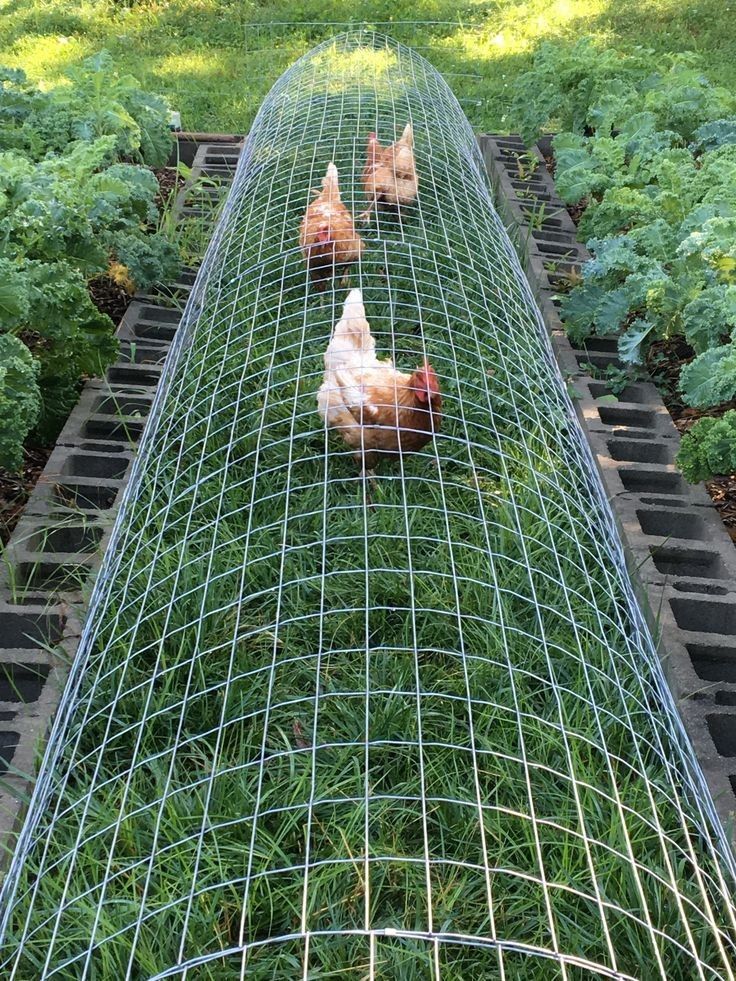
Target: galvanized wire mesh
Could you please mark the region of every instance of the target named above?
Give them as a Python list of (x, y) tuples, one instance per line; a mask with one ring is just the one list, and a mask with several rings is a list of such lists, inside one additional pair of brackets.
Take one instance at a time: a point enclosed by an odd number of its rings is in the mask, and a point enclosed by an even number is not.
[[(492, 204), (473, 134), (446, 84), (423, 58), (382, 36), (356, 30), (318, 47), (280, 78), (258, 115), (168, 365), (109, 553), (4, 894), (2, 976), (17, 978), (236, 978), (732, 978), (736, 942), (733, 861), (629, 583), (612, 517), (524, 277)], [(362, 291), (378, 350), (409, 371), (427, 357), (438, 372), (444, 400), (441, 431), (420, 453), (381, 462), (371, 483), (315, 411), (325, 351), (347, 291), (338, 279), (322, 294), (313, 290), (298, 245), (299, 222), (331, 159), (338, 165), (344, 201), (356, 213), (364, 208), (359, 178), (369, 129), (387, 144), (410, 120), (413, 124), (420, 183), (418, 201), (398, 214), (381, 210), (364, 234), (367, 248), (347, 279)]]
[[(484, 78), (487, 71), (488, 25), (483, 19), (484, 5), (456, 5), (453, 11), (453, 20), (428, 19), (373, 21), (369, 25), (372, 32), (381, 34), (390, 33), (392, 40), (409, 47), (434, 65), (451, 87), (466, 116), (475, 127), (481, 126), (486, 108)], [(339, 34), (365, 30), (368, 25), (349, 20), (313, 21), (278, 20), (278, 11), (269, 9), (271, 20), (249, 20), (249, 11), (243, 10), (243, 43), (245, 60), (253, 59), (254, 69), (248, 96), (261, 95), (254, 104), (255, 110), (273, 83), (292, 62), (312, 49), (315, 44)], [(260, 8), (256, 14), (262, 18), (267, 12)], [(497, 34), (497, 40), (498, 44), (503, 38)]]

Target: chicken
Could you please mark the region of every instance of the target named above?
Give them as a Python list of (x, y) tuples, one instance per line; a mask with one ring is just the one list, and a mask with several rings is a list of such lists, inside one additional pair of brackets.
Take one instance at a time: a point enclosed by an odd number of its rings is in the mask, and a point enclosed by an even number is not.
[(328, 427), (338, 430), (346, 444), (356, 451), (355, 456), (364, 473), (372, 469), (380, 453), (403, 453), (419, 451), (440, 429), (442, 401), (436, 372), (427, 361), (410, 375), (397, 371), (390, 359), (380, 361), (375, 355), (375, 344), (366, 317), (361, 290), (355, 289), (349, 293), (344, 305), (342, 318), (335, 326), (325, 354), (325, 376), (318, 394), (318, 412)]
[(308, 206), (300, 227), (300, 244), (312, 278), (318, 288), (323, 289), (328, 279), (335, 274), (336, 269), (358, 261), (365, 246), (355, 229), (352, 215), (342, 202), (338, 182), (338, 173), (334, 163), (329, 163), (322, 185), (322, 190)]
[(374, 208), (380, 200), (394, 207), (411, 205), (416, 199), (418, 192), (418, 180), (414, 156), (414, 140), (412, 124), (408, 122), (399, 140), (387, 147), (382, 147), (378, 142), (376, 133), (369, 133), (367, 148), (367, 158), (362, 177), (365, 194), (369, 202), (367, 210), (359, 217), (366, 222)]

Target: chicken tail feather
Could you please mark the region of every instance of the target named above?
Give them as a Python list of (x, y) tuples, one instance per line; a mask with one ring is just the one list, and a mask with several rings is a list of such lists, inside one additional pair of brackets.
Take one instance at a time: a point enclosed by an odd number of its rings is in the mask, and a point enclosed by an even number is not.
[(323, 194), (325, 194), (332, 203), (341, 201), (338, 179), (338, 172), (334, 162), (330, 162), (323, 180), (322, 188)]
[(328, 370), (338, 370), (347, 366), (356, 367), (366, 367), (375, 363), (375, 345), (366, 316), (361, 289), (352, 289), (345, 300), (342, 317), (335, 325), (329, 345), (325, 354), (325, 365)]

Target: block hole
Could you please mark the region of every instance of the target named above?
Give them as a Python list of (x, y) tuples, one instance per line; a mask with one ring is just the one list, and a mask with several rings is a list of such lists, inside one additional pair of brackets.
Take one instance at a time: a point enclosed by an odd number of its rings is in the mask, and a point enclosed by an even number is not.
[(697, 633), (710, 634), (714, 633), (727, 635), (736, 633), (736, 604), (726, 603), (709, 600), (680, 597), (674, 597), (669, 601), (677, 624), (683, 629)]
[(37, 701), (48, 678), (50, 671), (50, 665), (27, 663), (0, 663), (0, 701), (7, 702), (17, 702), (25, 704)]
[(659, 547), (650, 546), (650, 552), (654, 566), (660, 572), (666, 575), (685, 577), (698, 577), (712, 579), (724, 579), (729, 577), (721, 556), (717, 553), (691, 548), (673, 548), (665, 544)]
[(71, 553), (84, 552), (94, 552), (98, 547), (103, 535), (103, 529), (98, 525), (87, 524), (83, 525), (67, 525), (40, 530), (31, 537), (29, 541), (30, 547), (38, 551)]
[(100, 510), (108, 509), (113, 505), (119, 488), (89, 484), (57, 484), (55, 498), (57, 502), (68, 507), (86, 508)]
[(612, 458), (617, 461), (628, 462), (651, 463), (664, 464), (670, 461), (670, 449), (661, 443), (648, 440), (643, 442), (629, 436), (625, 439), (615, 438), (607, 441), (607, 445)]
[(702, 518), (695, 513), (678, 511), (674, 513), (663, 510), (637, 510), (636, 514), (643, 533), (647, 535), (658, 536), (690, 540), (697, 540), (704, 538), (704, 523)]
[(719, 713), (707, 715), (706, 720), (708, 728), (719, 755), (726, 757), (736, 756), (736, 715)]
[(102, 456), (96, 456), (81, 453), (71, 455), (63, 471), (68, 475), (94, 478), (119, 479), (124, 476), (128, 468), (129, 462), (126, 458)]
[(35, 649), (46, 644), (56, 644), (62, 637), (65, 620), (61, 615), (52, 613), (41, 613), (23, 610), (9, 610), (0, 612), (0, 636), (3, 646), (8, 648), (29, 649)]
[(9, 768), (20, 739), (19, 733), (10, 731), (0, 731), (0, 773), (6, 773)]
[(643, 409), (623, 408), (618, 406), (604, 405), (598, 407), (599, 416), (602, 422), (607, 425), (617, 425), (634, 426), (642, 428), (653, 428), (656, 424), (656, 418), (654, 412)]
[(620, 469), (619, 476), (625, 489), (632, 492), (641, 493), (653, 493), (677, 495), (683, 493), (685, 489), (684, 481), (679, 473), (664, 471), (652, 471), (628, 469)]

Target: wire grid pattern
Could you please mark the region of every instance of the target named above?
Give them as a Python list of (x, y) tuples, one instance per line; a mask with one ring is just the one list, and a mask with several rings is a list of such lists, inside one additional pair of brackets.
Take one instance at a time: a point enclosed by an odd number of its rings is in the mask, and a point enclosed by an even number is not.
[[(446, 83), (422, 57), (382, 35), (351, 31), (313, 49), (277, 82), (258, 114), (176, 340), (95, 592), (90, 613), (4, 892), (2, 974), (9, 978), (430, 978), (437, 979), (732, 978), (736, 943), (733, 860), (629, 582), (613, 519), (526, 280), (494, 207), (473, 133)], [(323, 294), (313, 290), (298, 245), (299, 222), (331, 159), (337, 164), (344, 201), (356, 213), (364, 208), (360, 179), (369, 129), (388, 144), (410, 120), (413, 124), (420, 184), (418, 201), (398, 214), (380, 209), (363, 233), (367, 248), (347, 279), (360, 286), (378, 350), (409, 372), (426, 357), (438, 373), (444, 400), (441, 430), (422, 452), (382, 462), (372, 484), (315, 412), (325, 350), (348, 289), (338, 278)]]
[[(372, 22), (370, 28), (373, 33), (390, 33), (393, 40), (406, 46), (435, 64), (442, 64), (441, 75), (453, 87), (453, 91), (465, 114), (473, 124), (477, 124), (484, 102), (481, 87), (484, 80), (480, 61), (472, 57), (471, 50), (482, 51), (487, 44), (488, 26), (478, 18), (482, 8), (476, 8), (474, 19), (459, 15), (453, 20), (397, 20)], [(262, 72), (266, 53), (270, 58), (268, 77), (260, 79), (261, 83), (270, 86), (289, 63), (288, 58), (304, 54), (319, 40), (332, 38), (335, 34), (365, 30), (366, 24), (353, 21), (304, 21), (271, 20), (267, 21), (248, 21), (243, 24), (244, 54), (258, 56), (258, 64)]]

